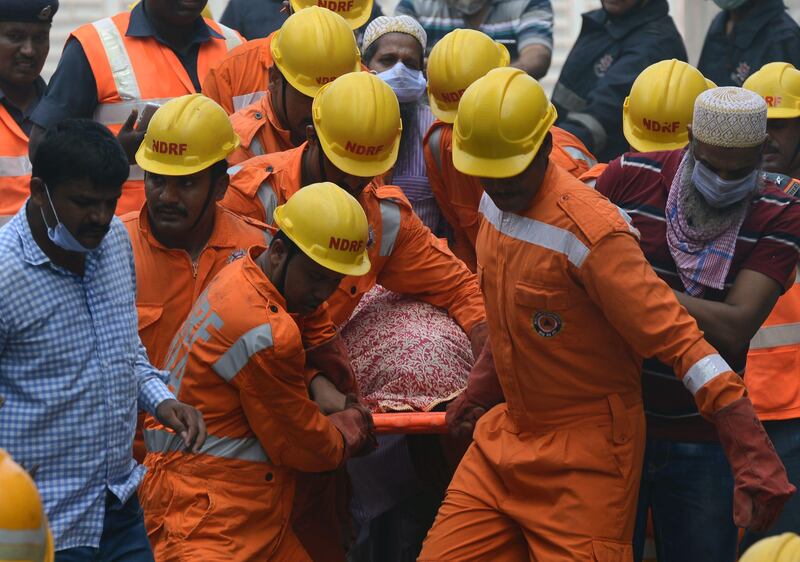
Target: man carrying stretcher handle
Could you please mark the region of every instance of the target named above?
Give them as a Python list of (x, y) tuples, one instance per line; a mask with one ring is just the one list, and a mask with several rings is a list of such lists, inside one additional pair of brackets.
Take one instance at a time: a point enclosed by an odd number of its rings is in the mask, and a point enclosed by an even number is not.
[(548, 161), (552, 142), (549, 130), (557, 115), (538, 83), (517, 69), (494, 69), (467, 89), (460, 103), (454, 127), (453, 163), (461, 172), (481, 178), (484, 189), (477, 246), (478, 273), (485, 300), (493, 357), (488, 349), (478, 359), (465, 394), (450, 406), (447, 420), (454, 429), (466, 429), (475, 419), (474, 441), (457, 470), (419, 560), (545, 560), (552, 562), (580, 559), (631, 561), (637, 489), (641, 473), (645, 427), (641, 394), (641, 358), (654, 356), (670, 365), (692, 394), (700, 412), (715, 424), (735, 477), (734, 518), (739, 526), (762, 530), (773, 522), (795, 490), (747, 398), (743, 382), (704, 339), (695, 322), (645, 260), (627, 217), (606, 199)]

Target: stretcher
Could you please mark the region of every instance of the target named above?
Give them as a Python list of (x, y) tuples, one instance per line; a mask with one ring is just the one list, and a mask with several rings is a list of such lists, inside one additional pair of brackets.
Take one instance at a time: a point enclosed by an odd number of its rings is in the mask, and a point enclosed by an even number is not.
[(447, 433), (447, 427), (445, 421), (445, 412), (400, 412), (396, 413), (377, 413), (373, 414), (373, 419), (376, 433), (385, 435), (388, 434), (442, 434)]

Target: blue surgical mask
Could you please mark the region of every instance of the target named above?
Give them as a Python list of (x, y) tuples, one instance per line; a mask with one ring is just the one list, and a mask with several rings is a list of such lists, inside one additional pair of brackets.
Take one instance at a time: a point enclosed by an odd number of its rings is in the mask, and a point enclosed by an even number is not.
[(710, 206), (717, 208), (724, 208), (739, 202), (755, 191), (758, 185), (758, 169), (742, 178), (734, 180), (725, 180), (720, 177), (701, 162), (696, 160), (692, 175), (692, 182)]
[(56, 245), (65, 250), (80, 253), (90, 253), (92, 250), (82, 245), (59, 219), (51, 198), (49, 193), (49, 189), (45, 183), (45, 189), (51, 208), (56, 219), (57, 223), (53, 228), (48, 225), (43, 212), (40, 207), (40, 212), (47, 228), (47, 233), (50, 240)]
[(417, 100), (425, 93), (426, 87), (426, 80), (421, 71), (408, 68), (402, 62), (398, 62), (391, 68), (376, 75), (390, 86), (395, 93), (400, 103), (412, 102)]
[(745, 4), (749, 0), (713, 0), (718, 7), (723, 10), (733, 10)]

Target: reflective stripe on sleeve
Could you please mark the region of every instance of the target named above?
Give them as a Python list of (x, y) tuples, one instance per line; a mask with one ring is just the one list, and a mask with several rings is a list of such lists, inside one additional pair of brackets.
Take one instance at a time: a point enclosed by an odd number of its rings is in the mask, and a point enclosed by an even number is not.
[(560, 146), (573, 160), (585, 162), (590, 169), (597, 164), (597, 161), (581, 150), (575, 147), (569, 146)]
[(111, 18), (104, 18), (92, 24), (99, 36), (109, 62), (118, 95), (124, 100), (137, 100), (141, 98), (141, 92), (129, 57), (125, 47), (123, 38)]
[(16, 530), (0, 529), (0, 560), (44, 560), (46, 551), (47, 539), (47, 529), (43, 526), (37, 529), (28, 529)]
[(379, 255), (382, 257), (390, 256), (393, 250), (399, 232), (401, 221), (401, 212), (398, 204), (392, 201), (382, 200), (380, 203), (380, 209), (382, 220), (381, 242)]
[(215, 362), (212, 367), (216, 373), (229, 383), (247, 363), (253, 355), (265, 349), (271, 348), (273, 344), (271, 324), (265, 323), (253, 328), (240, 337), (227, 351), (224, 355)]
[(800, 323), (790, 323), (770, 326), (763, 326), (756, 334), (751, 341), (750, 346), (751, 350), (777, 347), (800, 344)]
[(598, 152), (606, 146), (608, 139), (608, 135), (605, 128), (599, 120), (593, 115), (587, 113), (575, 112), (571, 112), (567, 114), (566, 120), (574, 122), (582, 125), (587, 128), (592, 136), (593, 144), (593, 151)]
[(484, 216), (498, 231), (507, 236), (563, 254), (575, 267), (580, 268), (589, 253), (589, 248), (584, 244), (571, 232), (549, 224), (512, 213), (505, 213), (495, 206), (488, 194), (484, 193), (482, 197), (479, 210)]
[(682, 380), (685, 387), (694, 395), (701, 388), (719, 375), (733, 370), (719, 354), (713, 354), (705, 357), (696, 362), (686, 373)]
[(32, 165), (27, 155), (14, 157), (0, 157), (0, 177), (15, 177), (24, 176), (30, 174), (32, 170)]
[[(198, 453), (221, 458), (242, 460), (252, 462), (270, 462), (269, 458), (258, 440), (254, 437), (242, 438), (220, 437), (209, 435)], [(149, 452), (156, 452), (165, 453), (185, 450), (183, 439), (177, 434), (164, 430), (145, 429), (143, 434), (146, 447)]]
[(251, 93), (239, 95), (232, 98), (232, 103), (234, 111), (238, 111), (254, 103), (262, 98), (266, 95), (266, 91), (259, 91)]

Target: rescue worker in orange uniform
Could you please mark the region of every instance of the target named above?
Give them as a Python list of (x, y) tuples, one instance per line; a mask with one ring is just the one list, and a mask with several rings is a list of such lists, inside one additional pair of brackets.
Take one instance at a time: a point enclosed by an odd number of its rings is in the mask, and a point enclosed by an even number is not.
[[(682, 61), (671, 59), (654, 63), (641, 72), (632, 85), (630, 93), (624, 100), (623, 111), (623, 132), (632, 152), (650, 152), (682, 149), (689, 143), (688, 126), (691, 125), (695, 100), (700, 93), (714, 87), (714, 83), (707, 79), (694, 67)], [(608, 167), (608, 163), (598, 163), (578, 178), (591, 187), (595, 187), (597, 180)]]
[[(800, 486), (800, 362), (800, 277), (796, 276), (793, 286), (780, 297), (769, 316), (750, 343), (745, 376), (745, 381), (753, 403), (788, 472), (790, 481), (796, 486)], [(764, 169), (768, 171), (766, 178), (786, 193), (797, 197), (800, 187), (800, 179), (793, 178), (792, 174), (800, 170), (800, 140), (797, 132), (800, 128), (800, 71), (789, 64), (776, 62), (765, 65), (746, 80), (743, 87), (761, 95), (767, 103), (767, 131), (770, 137), (765, 154)], [(800, 498), (794, 497), (786, 506), (780, 518), (768, 535), (773, 535), (800, 529)], [(746, 533), (739, 551), (744, 550), (765, 535), (753, 533)]]
[(52, 19), (59, 6), (58, 0), (12, 0), (0, 4), (0, 226), (8, 221), (22, 206), (30, 194), (29, 186), (31, 165), (28, 155), (28, 136), (33, 125), (30, 115), (37, 106), (46, 86), (40, 74), (49, 51), (49, 38)]
[(156, 559), (220, 561), (312, 560), (289, 525), (297, 471), (326, 472), (341, 466), (350, 456), (370, 451), (374, 443), (371, 414), (350, 394), (342, 411), (325, 416), (308, 396), (304, 373), (306, 358), (301, 334), (292, 314), (312, 315), (336, 289), (345, 275), (358, 276), (370, 271), (368, 221), (357, 200), (331, 183), (311, 184), (274, 212), (279, 229), (268, 250), (256, 245), (218, 274), (198, 300), (173, 342), (167, 361), (176, 395), (200, 408), (208, 422), (209, 438), (197, 454), (188, 454), (174, 437), (152, 418), (146, 420), (147, 470), (140, 492)]
[[(271, 44), (283, 27), (262, 39), (254, 39), (234, 49), (207, 74), (203, 80), (203, 93), (217, 101), (230, 115), (252, 104), (266, 95), (272, 79), (270, 68), (273, 64), (274, 51)], [(291, 8), (296, 13), (315, 5), (334, 12), (343, 17), (353, 32), (369, 20), (374, 0), (291, 0)], [(313, 59), (307, 58), (300, 53), (291, 53), (284, 51), (287, 55), (301, 58), (311, 65)], [(338, 43), (330, 46), (336, 53), (342, 45)], [(325, 59), (319, 59), (315, 64), (326, 65)], [(308, 45), (303, 45), (300, 49), (305, 49)], [(315, 76), (313, 70), (309, 75)], [(353, 39), (355, 45), (355, 35)]]
[(275, 206), (287, 200), (305, 184), (321, 181), (333, 181), (357, 198), (367, 214), (373, 232), (369, 251), (372, 267), (368, 274), (357, 278), (346, 278), (328, 302), (334, 322), (339, 326), (347, 321), (363, 295), (377, 283), (392, 291), (416, 297), (423, 301), (446, 310), (470, 337), (474, 349), (481, 350), (485, 339), (485, 318), (482, 301), (475, 276), (420, 222), (400, 188), (393, 186), (377, 186), (374, 180), (394, 166), (399, 147), (401, 128), (399, 105), (392, 89), (376, 75), (359, 72), (344, 75), (320, 90), (313, 102), (313, 124), (307, 128), (308, 141), (296, 149), (247, 160), (234, 176), (222, 204), (236, 213), (260, 220), (267, 220)]
[(477, 248), (479, 274), (486, 301), (493, 355), (484, 352), (473, 370), (466, 392), (448, 408), (448, 424), (459, 431), (474, 425), (474, 441), (457, 470), (419, 559), (423, 561), (459, 560), (630, 561), (645, 432), (641, 393), (641, 358), (655, 356), (673, 366), (704, 415), (715, 422), (736, 477), (735, 518), (742, 527), (764, 528), (774, 521), (794, 489), (757, 418), (740, 379), (710, 345), (670, 290), (653, 272), (639, 248), (636, 231), (620, 210), (549, 160), (552, 138), (549, 132), (557, 114), (537, 82), (518, 69), (502, 68), (493, 70), (468, 88), (461, 100), (454, 128), (453, 164), (464, 173), (480, 178), (484, 188)]
[[(427, 170), (430, 185), (443, 214), (453, 230), (453, 251), (474, 272), (476, 266), (475, 249), (478, 227), (478, 207), (483, 191), (478, 181), (459, 172), (452, 164), (452, 128), (461, 95), (469, 85), (492, 69), (508, 66), (510, 59), (507, 49), (480, 31), (469, 29), (457, 29), (445, 35), (432, 49), (427, 66), (429, 100), (431, 109), (437, 118), (429, 130), (423, 142)], [(554, 148), (551, 156), (554, 162), (577, 177), (596, 164), (596, 160), (577, 137), (555, 126), (552, 130)]]
[(273, 61), (268, 70), (269, 80), (266, 95), (233, 114), (231, 118), (234, 128), (241, 139), (241, 146), (229, 158), (231, 163), (237, 164), (252, 157), (287, 150), (303, 143), (305, 139), (305, 128), (311, 121), (311, 106), (314, 96), (321, 86), (346, 73), (360, 70), (360, 56), (352, 30), (341, 16), (324, 8), (313, 6), (294, 13), (272, 37), (269, 46)]
[[(163, 368), (169, 346), (175, 334), (188, 315), (194, 302), (211, 280), (224, 266), (250, 246), (266, 244), (266, 224), (236, 216), (218, 205), (228, 185), (226, 156), (239, 144), (227, 115), (215, 102), (196, 93), (170, 100), (156, 112), (148, 127), (143, 149), (137, 154), (137, 161), (145, 172), (145, 206), (122, 217), (132, 242), (137, 278), (137, 309), (139, 321), (139, 334), (152, 365)], [(134, 458), (141, 462), (146, 454), (140, 429), (145, 414), (141, 413), (134, 449)], [(183, 147), (182, 151), (170, 151), (170, 147)]]
[(188, 5), (178, 0), (144, 0), (131, 10), (81, 26), (70, 35), (45, 95), (32, 117), (35, 126), (31, 135), (31, 152), (35, 151), (37, 140), (43, 130), (66, 118), (91, 118), (105, 125), (118, 136), (129, 158), (131, 170), (116, 209), (118, 215), (139, 209), (144, 201), (144, 173), (135, 163), (135, 153), (142, 141), (151, 112), (143, 110), (147, 104), (159, 105), (175, 97), (200, 91), (200, 80), (228, 51), (243, 42), (238, 33), (200, 15), (207, 3), (203, 0)]

